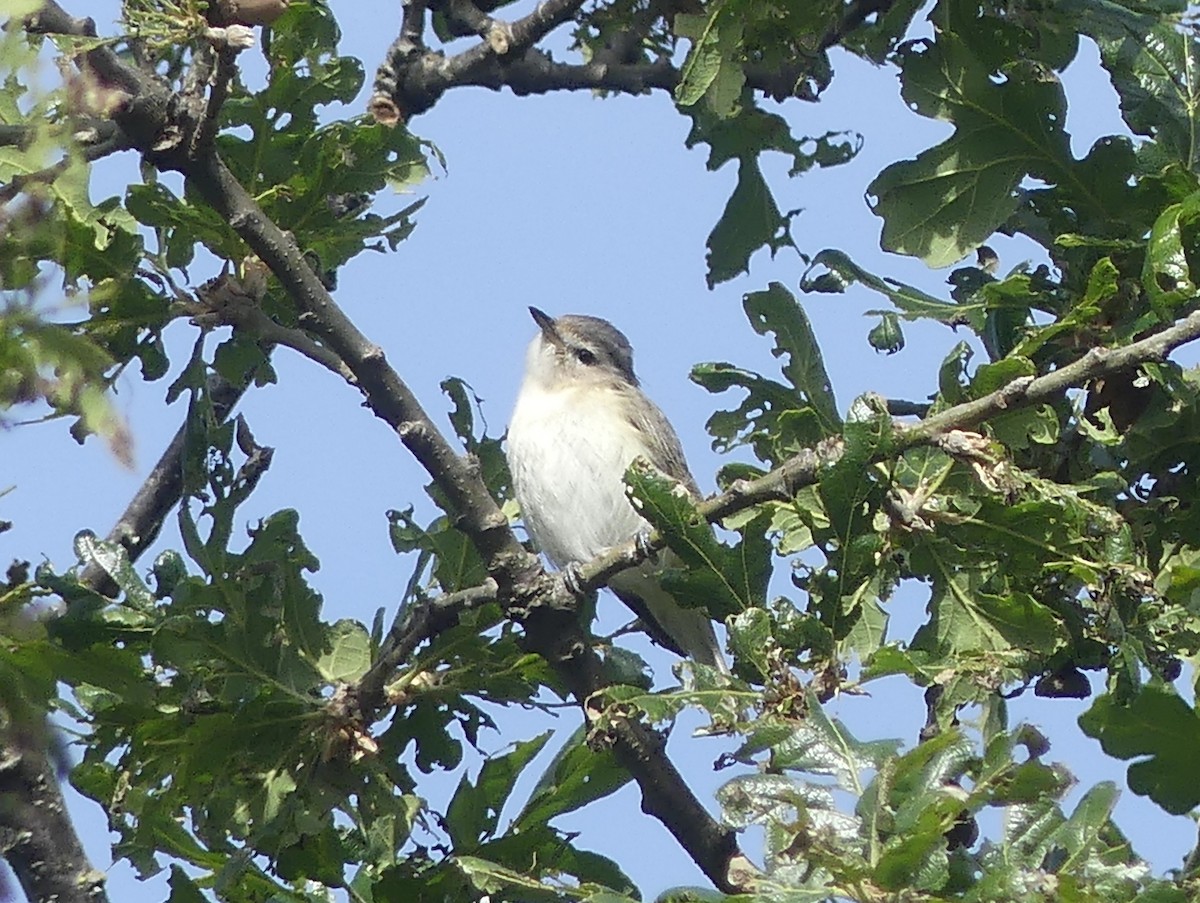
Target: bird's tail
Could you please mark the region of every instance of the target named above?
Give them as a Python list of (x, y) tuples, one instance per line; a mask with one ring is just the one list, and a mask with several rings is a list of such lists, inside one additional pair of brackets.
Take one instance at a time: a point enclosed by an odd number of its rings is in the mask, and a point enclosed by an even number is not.
[(651, 638), (664, 647), (682, 656), (729, 673), (729, 668), (718, 642), (711, 620), (703, 610), (682, 607), (660, 584), (656, 576), (639, 569), (632, 569), (619, 574), (610, 581), (609, 586), (614, 592), (641, 620)]

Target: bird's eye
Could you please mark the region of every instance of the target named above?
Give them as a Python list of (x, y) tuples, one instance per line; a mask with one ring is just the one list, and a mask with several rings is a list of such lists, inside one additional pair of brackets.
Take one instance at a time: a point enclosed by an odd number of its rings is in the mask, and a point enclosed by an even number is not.
[(597, 363), (597, 358), (594, 352), (587, 348), (583, 347), (578, 347), (574, 349), (574, 354), (579, 362), (588, 367)]

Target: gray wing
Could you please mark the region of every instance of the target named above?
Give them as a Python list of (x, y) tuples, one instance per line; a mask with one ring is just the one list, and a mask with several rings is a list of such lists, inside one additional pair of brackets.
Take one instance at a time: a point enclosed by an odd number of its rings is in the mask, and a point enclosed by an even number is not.
[[(622, 572), (609, 581), (609, 587), (642, 621), (652, 639), (670, 650), (729, 673), (707, 611), (682, 608), (649, 572), (654, 568), (653, 560), (645, 565)], [(627, 390), (636, 393), (635, 404), (625, 405), (631, 424), (647, 437), (647, 455), (652, 465), (668, 476), (681, 482), (697, 501), (702, 495), (688, 467), (679, 438), (661, 410), (635, 386)], [(659, 558), (672, 556), (667, 549)]]
[(630, 421), (647, 439), (647, 457), (654, 466), (668, 476), (680, 481), (697, 500), (703, 497), (690, 471), (678, 436), (662, 411), (638, 388), (630, 387), (626, 390), (635, 395), (635, 403), (625, 406)]

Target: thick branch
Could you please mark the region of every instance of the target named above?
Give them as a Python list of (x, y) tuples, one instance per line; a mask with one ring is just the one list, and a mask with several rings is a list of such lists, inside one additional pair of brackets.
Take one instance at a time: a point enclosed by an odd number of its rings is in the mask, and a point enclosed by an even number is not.
[(388, 51), (377, 72), (369, 107), (377, 120), (391, 124), (428, 110), (449, 87), (459, 84), (472, 84), (472, 74), (501, 58), (506, 62), (521, 59), (542, 37), (574, 15), (583, 4), (583, 0), (544, 0), (529, 15), (510, 23), (484, 16), (480, 28), (487, 28), (483, 38), (476, 46), (448, 59), (443, 54), (426, 51), (419, 37), (414, 39), (409, 28), (404, 29)]
[(32, 903), (106, 903), (105, 873), (92, 868), (67, 813), (55, 768), (48, 754), (50, 739), (43, 724), (27, 724), (18, 721), (9, 724), (0, 731), (0, 854), (11, 866), (25, 894)]
[[(25, 30), (32, 34), (61, 34), (85, 37), (97, 37), (95, 21), (88, 17), (76, 18), (71, 16), (54, 0), (43, 0), (41, 8), (25, 18)], [(144, 74), (125, 65), (110, 47), (103, 45), (86, 52), (85, 56), (88, 63), (109, 86), (120, 88), (131, 94), (139, 93), (144, 87)]]
[[(639, 94), (654, 90), (672, 92), (680, 80), (680, 71), (666, 59), (625, 63), (608, 60), (574, 64), (556, 61), (547, 52), (533, 48), (516, 58), (490, 58), (477, 61), (468, 67), (457, 64), (458, 56), (447, 59), (440, 51), (427, 51), (402, 37), (391, 49), (377, 76), (376, 89), (371, 102), (373, 113), (383, 121), (405, 120), (428, 110), (450, 89), (467, 86), (482, 87), (497, 90), (507, 87), (518, 95), (544, 94), (564, 90), (597, 90)], [(751, 65), (746, 68), (746, 85), (776, 100), (797, 96), (797, 87), (809, 74), (808, 66), (797, 65), (773, 69)], [(394, 120), (379, 115), (386, 109), (396, 115)]]
[[(494, 4), (455, 0), (440, 0), (454, 34), (478, 34), (485, 40), (461, 53), (448, 57), (441, 51), (427, 50), (423, 35), (423, 5), (419, 16), (407, 7), (403, 28), (378, 69), (370, 108), (378, 120), (392, 124), (426, 112), (451, 88), (474, 86), (499, 90), (506, 86), (518, 95), (543, 94), (556, 91), (589, 89), (639, 94), (652, 90), (674, 91), (681, 73), (666, 57), (650, 62), (638, 59), (625, 60), (611, 54), (578, 64), (559, 62), (535, 45), (542, 36), (575, 13), (579, 3), (542, 3), (532, 15), (509, 25), (488, 15)], [(813, 100), (823, 85), (811, 86), (814, 69), (811, 59), (797, 58), (789, 63), (767, 67), (750, 63), (744, 69), (747, 86), (779, 102), (791, 97)], [(823, 53), (865, 23), (873, 15), (883, 15), (895, 0), (853, 0), (817, 41), (814, 53)], [(628, 42), (637, 45), (656, 19), (654, 14), (633, 25)]]
[[(125, 548), (131, 561), (136, 561), (154, 541), (170, 512), (181, 498), (183, 487), (183, 458), (187, 435), (187, 424), (183, 423), (152, 470), (106, 537), (107, 542), (119, 543)], [(238, 387), (214, 375), (209, 382), (209, 395), (217, 421), (224, 421), (245, 391), (245, 387)], [(106, 572), (96, 564), (86, 567), (79, 579), (83, 584), (109, 597), (115, 597), (120, 590)]]

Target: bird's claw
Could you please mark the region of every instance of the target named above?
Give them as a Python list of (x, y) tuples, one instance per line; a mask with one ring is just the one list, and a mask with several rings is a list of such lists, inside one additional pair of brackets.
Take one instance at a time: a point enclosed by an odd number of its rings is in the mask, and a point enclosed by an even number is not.
[(586, 595), (586, 591), (582, 588), (582, 579), (580, 565), (573, 561), (561, 570), (562, 578), (565, 587), (574, 597), (581, 597)]
[(651, 530), (647, 529), (642, 529), (637, 532), (634, 537), (635, 547), (640, 554), (646, 558), (652, 557), (655, 553), (650, 541)]

